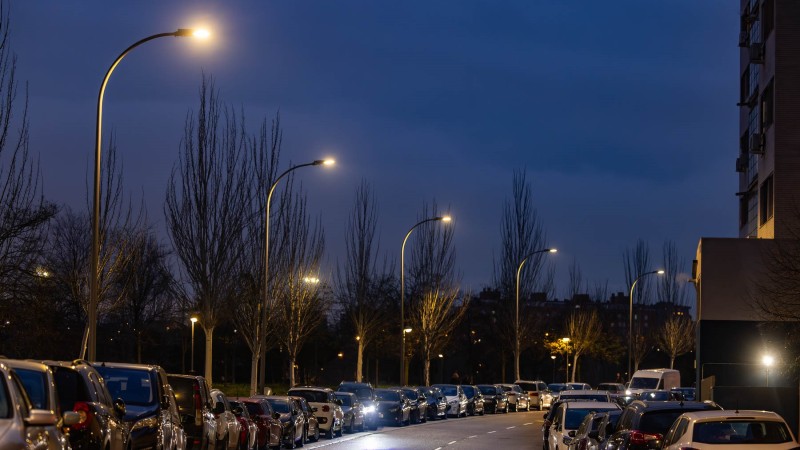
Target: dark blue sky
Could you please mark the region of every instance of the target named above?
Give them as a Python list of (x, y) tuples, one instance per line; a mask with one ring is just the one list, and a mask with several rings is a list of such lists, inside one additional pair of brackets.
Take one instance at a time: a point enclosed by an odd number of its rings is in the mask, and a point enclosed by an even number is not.
[(40, 155), (46, 197), (81, 209), (85, 204), (86, 170), (92, 160), (96, 94), (103, 75), (115, 57), (131, 43), (152, 34), (205, 24), (215, 37), (208, 43), (172, 38), (159, 39), (134, 50), (117, 68), (106, 91), (104, 133), (115, 132), (129, 195), (146, 197), (150, 218), (163, 227), (162, 205), (169, 172), (177, 157), (186, 113), (196, 107), (202, 70), (214, 77), (224, 101), (244, 111), (253, 132), (260, 121), (280, 109), (284, 128), (284, 164), (299, 163), (331, 155), (339, 162), (333, 171), (306, 169), (298, 174), (308, 192), (310, 210), (320, 214), (327, 233), (329, 269), (342, 252), (343, 230), (357, 184), (364, 178), (373, 184), (379, 201), (381, 247), (396, 256), (406, 230), (415, 223), (424, 201), (449, 206), (455, 221), (458, 264), (464, 287), (477, 290), (491, 282), (493, 257), (500, 249), (500, 216), (503, 201), (510, 196), (513, 170), (526, 169), (549, 242), (561, 250), (556, 257), (560, 296), (564, 293), (568, 267), (575, 257), (589, 283), (608, 280), (611, 291), (626, 290), (620, 255), (642, 237), (657, 258), (664, 239), (674, 240), (689, 263), (701, 236), (735, 236), (737, 219), (735, 156), (737, 151), (738, 5), (728, 0), (654, 2), (637, 0), (609, 2), (497, 1), (144, 1), (130, 2), (41, 0), (11, 4), (12, 47), (18, 55), (18, 77), (29, 82), (32, 150)]

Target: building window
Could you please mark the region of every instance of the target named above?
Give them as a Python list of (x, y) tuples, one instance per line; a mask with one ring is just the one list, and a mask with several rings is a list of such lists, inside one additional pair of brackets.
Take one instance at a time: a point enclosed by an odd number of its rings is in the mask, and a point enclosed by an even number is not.
[(773, 217), (773, 200), (774, 196), (773, 181), (773, 177), (771, 174), (762, 184), (759, 191), (759, 209), (760, 225), (764, 224)]
[(750, 88), (749, 77), (750, 73), (749, 67), (745, 69), (740, 78), (740, 104), (745, 104), (749, 101)]
[(761, 98), (761, 115), (762, 113), (761, 127), (762, 131), (764, 130), (772, 124), (774, 120), (774, 80), (770, 80), (763, 92)]
[(762, 23), (762, 42), (766, 42), (770, 34), (774, 28), (774, 0), (765, 0), (762, 9), (761, 7)]
[(747, 195), (741, 195), (739, 199), (739, 228), (743, 228), (747, 225), (748, 211), (748, 206)]

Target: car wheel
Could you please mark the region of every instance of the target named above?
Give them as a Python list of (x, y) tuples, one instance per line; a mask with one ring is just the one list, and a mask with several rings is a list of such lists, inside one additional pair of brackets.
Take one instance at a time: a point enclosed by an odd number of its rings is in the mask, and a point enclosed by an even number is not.
[(326, 438), (329, 439), (333, 439), (334, 435), (333, 426), (332, 424), (331, 426), (326, 433)]

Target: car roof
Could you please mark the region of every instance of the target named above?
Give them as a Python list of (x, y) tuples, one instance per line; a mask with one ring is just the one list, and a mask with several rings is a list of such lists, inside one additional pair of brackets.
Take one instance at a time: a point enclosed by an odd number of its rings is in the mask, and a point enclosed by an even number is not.
[(514, 382), (514, 384), (521, 383), (544, 383), (544, 381), (540, 380), (518, 380)]
[(583, 395), (597, 395), (608, 394), (608, 391), (602, 390), (566, 390), (561, 392), (561, 396), (567, 397)]
[(617, 403), (609, 402), (585, 401), (572, 401), (566, 403), (565, 409), (596, 409), (603, 408), (615, 410), (621, 409)]
[(24, 360), (8, 359), (2, 359), (2, 361), (8, 366), (12, 368), (34, 370), (42, 372), (50, 371), (50, 368), (45, 364), (40, 362)]
[(129, 363), (107, 362), (92, 362), (91, 365), (95, 367), (100, 367), (119, 368), (126, 369), (149, 370), (159, 370), (160, 366), (156, 365), (140, 364)]
[(307, 390), (323, 392), (335, 392), (331, 389), (326, 387), (312, 386), (296, 386), (290, 389), (289, 388), (289, 392), (293, 391), (302, 390)]
[(348, 392), (336, 391), (333, 393), (338, 396), (348, 396), (355, 397), (356, 395), (356, 394)]
[(635, 400), (627, 406), (627, 408), (639, 410), (668, 410), (672, 409), (677, 410), (682, 409), (686, 409), (690, 411), (715, 409), (717, 410), (721, 409), (716, 403), (710, 402), (688, 401), (673, 401), (651, 402), (647, 402), (640, 400)]
[(708, 410), (704, 411), (695, 411), (682, 414), (691, 420), (702, 421), (708, 420), (723, 421), (730, 421), (743, 420), (749, 418), (754, 418), (762, 420), (784, 421), (780, 415), (772, 411), (758, 410), (738, 410), (734, 411), (726, 410)]

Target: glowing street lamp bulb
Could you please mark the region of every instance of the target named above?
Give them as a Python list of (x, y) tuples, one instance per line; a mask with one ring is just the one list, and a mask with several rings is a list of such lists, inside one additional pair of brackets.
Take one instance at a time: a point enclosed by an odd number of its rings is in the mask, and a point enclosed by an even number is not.
[(191, 317), (190, 320), (192, 323), (196, 323), (198, 320), (198, 318), (196, 317)]
[(658, 269), (657, 274), (661, 275), (665, 273), (665, 270), (659, 270)]
[(762, 362), (765, 366), (769, 366), (773, 365), (774, 361), (774, 357), (770, 355), (764, 355), (762, 358)]
[(551, 253), (556, 253), (559, 251), (555, 248), (553, 248), (548, 251)]
[(208, 39), (210, 36), (210, 32), (206, 29), (197, 29), (192, 32), (192, 36), (201, 39)]
[(450, 222), (452, 220), (451, 216), (447, 215), (449, 216), (443, 216), (441, 220), (444, 222)]
[(406, 333), (410, 333), (412, 332), (412, 328), (405, 328), (403, 331)]
[(440, 358), (443, 358), (444, 356), (444, 355), (440, 353), (439, 355), (438, 353), (438, 357)]
[(322, 164), (327, 166), (331, 166), (335, 164), (335, 160), (333, 159), (325, 159)]
[(565, 337), (560, 340), (565, 343), (569, 343), (571, 339), (569, 337)]

